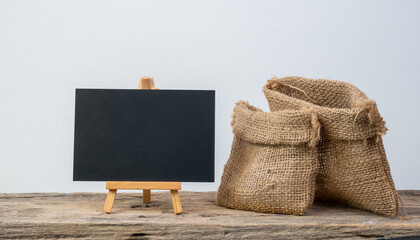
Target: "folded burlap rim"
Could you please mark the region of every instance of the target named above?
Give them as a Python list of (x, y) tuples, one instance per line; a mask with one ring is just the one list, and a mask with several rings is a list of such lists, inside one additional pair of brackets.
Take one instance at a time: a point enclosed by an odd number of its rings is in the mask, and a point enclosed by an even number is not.
[[(388, 129), (385, 126), (385, 122), (379, 112), (375, 101), (367, 98), (367, 96), (356, 87), (349, 83), (339, 81), (324, 79), (311, 79), (300, 77), (293, 76), (281, 78), (273, 78), (268, 81), (263, 90), (268, 99), (282, 105), (282, 99), (286, 101), (289, 106), (291, 104), (297, 108), (305, 107), (314, 110), (324, 129), (323, 133), (330, 139), (345, 140), (356, 140), (373, 138), (379, 136), (385, 135)], [(328, 102), (326, 107), (322, 98), (326, 94), (319, 91), (321, 90), (333, 92), (338, 92), (349, 97), (340, 98), (348, 102)]]
[(239, 101), (234, 108), (234, 112), (232, 116), (232, 120), (231, 124), (235, 135), (247, 141), (258, 144), (263, 144), (276, 145), (280, 144), (297, 145), (306, 143), (310, 146), (315, 147), (320, 138), (320, 125), (316, 115), (312, 109), (306, 108), (299, 110), (289, 110), (268, 112), (264, 112), (260, 109), (251, 105), (247, 102), (243, 101)]

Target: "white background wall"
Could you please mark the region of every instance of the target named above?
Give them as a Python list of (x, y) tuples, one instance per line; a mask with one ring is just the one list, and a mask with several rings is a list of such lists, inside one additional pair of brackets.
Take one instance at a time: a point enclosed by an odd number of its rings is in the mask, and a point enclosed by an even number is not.
[(104, 191), (104, 182), (72, 182), (72, 176), (75, 88), (136, 88), (141, 75), (154, 75), (158, 88), (171, 89), (216, 89), (216, 183), (184, 183), (183, 189), (201, 191), (216, 190), (220, 182), (223, 166), (229, 155), (232, 138), (230, 116), (235, 102), (241, 98), (268, 111), (268, 106), (261, 89), (267, 79), (275, 75), (279, 77), (290, 75), (341, 80), (355, 84), (371, 98), (376, 100), (390, 130), (383, 139), (397, 189), (420, 189), (420, 107), (420, 1), (232, 1), (183, 0), (153, 1), (54, 0), (44, 1), (0, 0), (0, 192), (63, 192)]

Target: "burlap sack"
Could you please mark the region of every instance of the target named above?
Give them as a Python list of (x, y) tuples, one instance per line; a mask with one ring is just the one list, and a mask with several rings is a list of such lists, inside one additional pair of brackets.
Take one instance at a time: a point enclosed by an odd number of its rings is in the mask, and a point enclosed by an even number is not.
[(381, 137), (386, 131), (385, 123), (379, 113), (375, 102), (368, 99), (364, 93), (354, 86), (344, 82), (321, 79), (307, 79), (299, 77), (288, 77), (280, 79), (272, 78), (263, 88), (271, 110), (276, 111), (286, 109), (298, 109), (305, 107), (314, 109), (321, 124), (321, 139), (318, 145), (320, 163), (316, 183), (316, 200), (335, 202), (383, 215), (394, 217), (398, 215), (398, 196), (390, 172)]
[(303, 215), (305, 211), (313, 202), (315, 187), (315, 180), (318, 160), (316, 145), (319, 139), (319, 123), (314, 113), (309, 110), (299, 111), (290, 110), (267, 113), (240, 100), (235, 106), (231, 124), (233, 129), (234, 137), (230, 156), (225, 166), (217, 196), (217, 204), (231, 208), (261, 212)]

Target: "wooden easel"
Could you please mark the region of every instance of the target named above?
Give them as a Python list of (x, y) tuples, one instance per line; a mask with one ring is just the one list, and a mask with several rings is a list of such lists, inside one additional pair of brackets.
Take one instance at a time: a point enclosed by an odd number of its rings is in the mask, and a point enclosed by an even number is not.
[[(181, 204), (178, 190), (181, 190), (181, 182), (134, 182), (112, 181), (106, 182), (106, 187), (109, 191), (108, 192), (103, 211), (107, 213), (111, 213), (113, 205), (116, 195), (118, 189), (141, 190), (143, 190), (143, 203), (151, 203), (151, 190), (170, 190), (173, 206), (175, 214), (178, 214), (182, 212), (182, 208)], [(141, 77), (139, 84), (137, 89), (156, 89), (153, 77)]]

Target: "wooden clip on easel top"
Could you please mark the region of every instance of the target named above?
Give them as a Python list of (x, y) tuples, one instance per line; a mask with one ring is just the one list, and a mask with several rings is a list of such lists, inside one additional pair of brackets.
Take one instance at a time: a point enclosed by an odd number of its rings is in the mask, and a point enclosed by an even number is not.
[(154, 79), (153, 77), (141, 77), (138, 87), (138, 89), (158, 89), (155, 86)]

